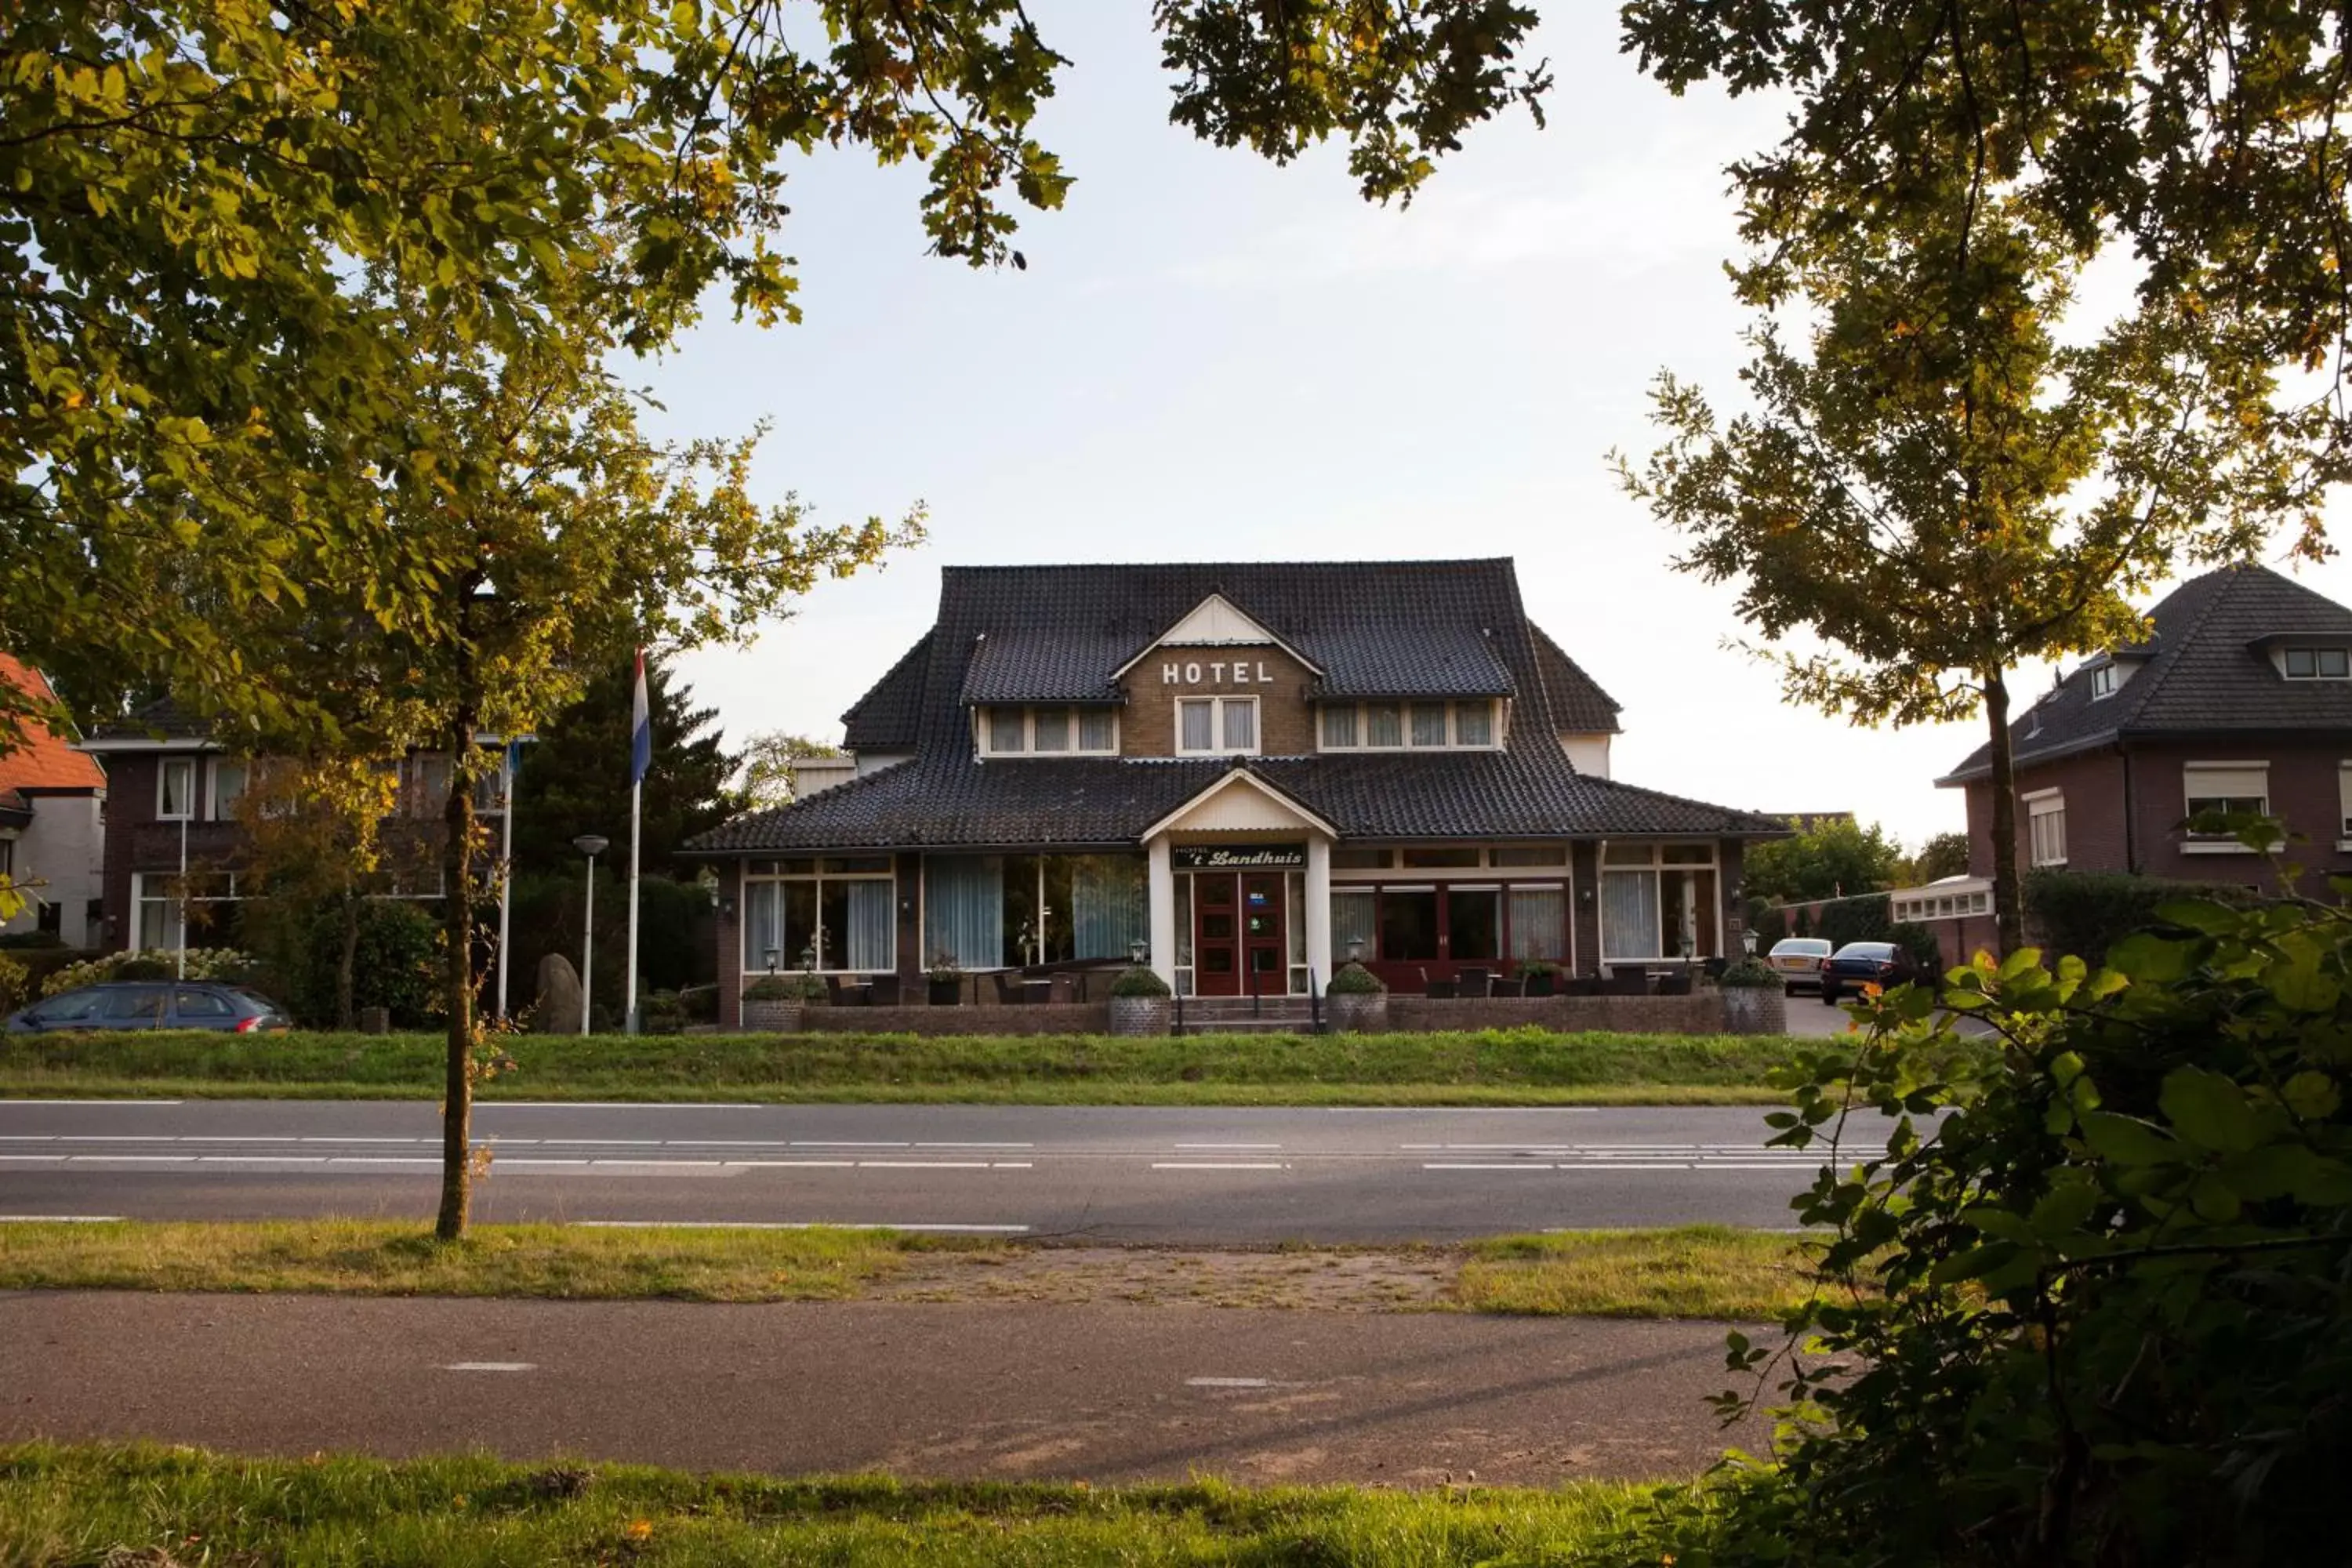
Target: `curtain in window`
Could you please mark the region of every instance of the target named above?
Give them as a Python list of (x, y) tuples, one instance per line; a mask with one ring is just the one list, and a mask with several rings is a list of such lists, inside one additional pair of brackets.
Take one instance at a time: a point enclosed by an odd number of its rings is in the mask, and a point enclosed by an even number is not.
[(1364, 957), (1376, 957), (1377, 898), (1371, 890), (1334, 890), (1330, 897), (1332, 954), (1334, 964), (1347, 962), (1351, 941), (1361, 941)]
[(1222, 704), (1224, 750), (1243, 752), (1255, 749), (1256, 708), (1253, 700), (1227, 699)]
[(1114, 715), (1108, 709), (1081, 710), (1078, 722), (1078, 742), (1080, 750), (1089, 752), (1109, 752), (1114, 748)]
[(766, 949), (778, 948), (777, 965), (781, 970), (797, 967), (793, 955), (782, 951), (781, 926), (781, 885), (774, 882), (748, 882), (743, 898), (743, 937), (742, 969), (747, 972), (764, 972), (768, 966)]
[(1003, 880), (1002, 858), (992, 857), (932, 857), (927, 860), (925, 963), (943, 953), (959, 967), (971, 971), (1001, 967), (1003, 941)]
[(1491, 705), (1485, 701), (1457, 703), (1454, 710), (1457, 742), (1465, 746), (1480, 746), (1491, 744), (1493, 738)]
[(1357, 744), (1357, 710), (1351, 704), (1325, 705), (1321, 711), (1322, 744), (1328, 748), (1350, 748)]
[(891, 880), (848, 881), (846, 967), (854, 971), (885, 972), (894, 968), (895, 884)]
[(1146, 867), (1141, 860), (1128, 857), (1091, 856), (1076, 858), (1072, 865), (1072, 896), (1076, 959), (1127, 959), (1132, 942), (1150, 940)]
[(1510, 892), (1511, 957), (1516, 961), (1542, 960), (1559, 962), (1566, 957), (1566, 893), (1564, 889), (1515, 889)]
[(1178, 708), (1181, 730), (1180, 749), (1188, 752), (1207, 752), (1213, 749), (1213, 704), (1209, 700), (1179, 701)]
[(1446, 742), (1446, 705), (1443, 702), (1417, 703), (1411, 706), (1412, 742), (1416, 747), (1443, 747)]
[(1039, 708), (1034, 714), (1034, 749), (1040, 752), (1069, 751), (1069, 710), (1062, 708)]
[(1659, 957), (1660, 928), (1658, 879), (1654, 871), (1605, 871), (1602, 876), (1603, 931), (1603, 959), (1613, 961)]
[(990, 746), (992, 750), (1002, 752), (1017, 752), (1024, 750), (1024, 710), (1017, 708), (998, 708), (989, 710)]
[(1367, 727), (1366, 744), (1374, 747), (1393, 747), (1402, 744), (1402, 711), (1395, 703), (1375, 703), (1368, 706), (1366, 711)]

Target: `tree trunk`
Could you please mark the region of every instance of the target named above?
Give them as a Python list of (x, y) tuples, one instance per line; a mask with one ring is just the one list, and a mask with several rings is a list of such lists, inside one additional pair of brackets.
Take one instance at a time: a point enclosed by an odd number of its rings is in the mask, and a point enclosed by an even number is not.
[(336, 988), (339, 1027), (347, 1033), (356, 1028), (355, 992), (356, 954), (361, 934), (360, 904), (357, 895), (347, 892), (341, 898), (340, 906), (341, 924)]
[(1995, 668), (1982, 672), (1985, 709), (1990, 730), (1992, 893), (2000, 953), (2003, 957), (2025, 944), (2016, 823), (2016, 803), (2013, 754), (2010, 731), (2009, 697), (2000, 669)]
[(471, 885), (470, 873), (474, 821), (472, 791), (466, 765), (474, 737), (473, 707), (463, 703), (453, 720), (446, 742), (450, 747), (449, 791), (444, 812), (446, 837), (442, 857), (445, 911), (445, 1004), (447, 1027), (443, 1140), (443, 1186), (436, 1234), (444, 1242), (461, 1238), (467, 1227), (470, 1195), (470, 1072), (474, 1045)]

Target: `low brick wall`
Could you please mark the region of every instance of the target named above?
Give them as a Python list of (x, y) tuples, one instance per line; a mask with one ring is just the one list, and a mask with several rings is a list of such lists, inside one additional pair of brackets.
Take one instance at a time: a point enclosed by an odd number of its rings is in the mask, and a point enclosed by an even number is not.
[(1573, 996), (1448, 999), (1391, 994), (1388, 1022), (1392, 1032), (1460, 1031), (1532, 1026), (1560, 1033), (1593, 1031), (1714, 1035), (1726, 1032), (1718, 994), (1708, 988), (1678, 996)]
[(820, 1033), (902, 1033), (927, 1036), (1007, 1036), (1108, 1034), (1109, 1005), (1106, 1002), (1003, 1006), (811, 1006), (804, 1011), (803, 1031)]

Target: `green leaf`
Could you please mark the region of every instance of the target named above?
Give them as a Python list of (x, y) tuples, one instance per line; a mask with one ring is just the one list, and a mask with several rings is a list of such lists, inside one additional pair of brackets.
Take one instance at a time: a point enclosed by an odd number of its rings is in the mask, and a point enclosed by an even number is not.
[(2334, 1079), (2325, 1073), (2315, 1069), (2306, 1069), (2292, 1076), (2281, 1088), (2280, 1099), (2294, 1115), (2305, 1121), (2319, 1121), (2333, 1116), (2341, 1103), (2341, 1093)]
[(2127, 979), (2128, 983), (2158, 985), (2169, 984), (2183, 978), (2193, 970), (2200, 943), (2161, 937), (2147, 932), (2137, 932), (2110, 946), (2105, 968)]
[(2145, 1166), (2165, 1163), (2179, 1158), (2182, 1151), (2180, 1143), (2148, 1124), (2130, 1117), (2105, 1111), (2093, 1111), (2081, 1115), (2079, 1121), (2085, 1142), (2100, 1156), (2124, 1166)]
[(2159, 1105), (2176, 1131), (2185, 1140), (2207, 1149), (2231, 1152), (2251, 1148), (2260, 1137), (2256, 1116), (2241, 1088), (2229, 1078), (2200, 1068), (2181, 1068), (2168, 1075), (2159, 1092)]

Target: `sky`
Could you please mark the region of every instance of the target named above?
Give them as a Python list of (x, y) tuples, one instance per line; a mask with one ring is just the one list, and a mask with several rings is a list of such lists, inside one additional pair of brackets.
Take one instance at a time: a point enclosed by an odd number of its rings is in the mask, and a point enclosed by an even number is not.
[[(765, 330), (716, 312), (660, 361), (627, 368), (660, 406), (649, 426), (673, 437), (738, 435), (770, 421), (756, 475), (767, 499), (795, 493), (824, 521), (928, 508), (928, 542), (866, 574), (823, 584), (748, 647), (692, 651), (679, 668), (735, 745), (768, 729), (838, 742), (841, 714), (931, 625), (943, 564), (1513, 556), (1528, 611), (1622, 706), (1615, 778), (1728, 805), (1773, 812), (1852, 811), (1911, 843), (1965, 826), (1959, 795), (1932, 784), (1981, 740), (1981, 724), (1874, 730), (1782, 703), (1775, 673), (1738, 648), (1734, 592), (1673, 570), (1677, 540), (1616, 485), (1607, 454), (1649, 450), (1647, 386), (1665, 368), (1732, 402), (1745, 324), (1722, 270), (1738, 247), (1723, 166), (1778, 136), (1780, 110), (1699, 89), (1676, 100), (1617, 53), (1613, 7), (1554, 1), (1533, 48), (1558, 74), (1541, 131), (1522, 112), (1473, 132), (1408, 208), (1365, 204), (1334, 147), (1286, 168), (1200, 142), (1167, 122), (1168, 90), (1143, 1), (1060, 0), (1029, 6), (1048, 42), (1073, 59), (1036, 131), (1077, 180), (1062, 212), (1024, 216), (1024, 270), (978, 270), (924, 254), (919, 172), (830, 153), (795, 171), (781, 248), (798, 258), (803, 322)], [(2337, 563), (2297, 574), (2320, 591), (2352, 601), (2352, 567)], [(2039, 668), (2011, 683), (2029, 694), (2051, 679)]]

